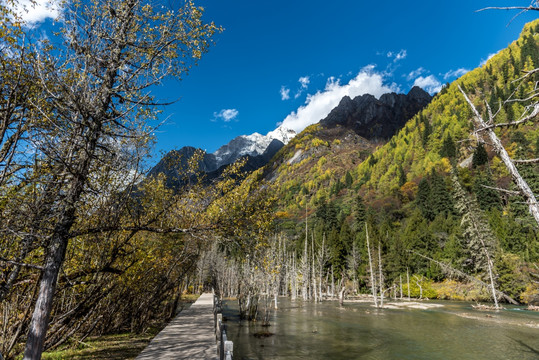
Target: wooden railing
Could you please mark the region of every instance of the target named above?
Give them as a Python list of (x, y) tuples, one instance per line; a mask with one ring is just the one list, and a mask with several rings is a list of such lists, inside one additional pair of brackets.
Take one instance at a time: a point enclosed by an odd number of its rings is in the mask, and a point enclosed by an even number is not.
[(223, 323), (222, 316), (222, 302), (217, 295), (214, 294), (214, 319), (215, 333), (216, 335), (219, 360), (233, 360), (233, 342), (228, 340), (227, 339), (226, 329), (227, 325)]

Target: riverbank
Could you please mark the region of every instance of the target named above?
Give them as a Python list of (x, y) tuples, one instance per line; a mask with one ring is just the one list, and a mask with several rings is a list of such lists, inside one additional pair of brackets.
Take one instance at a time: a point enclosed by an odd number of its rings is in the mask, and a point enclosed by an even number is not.
[[(70, 344), (61, 347), (57, 350), (43, 353), (42, 360), (62, 360), (66, 359), (81, 360), (130, 360), (134, 359), (147, 347), (150, 342), (168, 323), (160, 320), (153, 323), (151, 328), (140, 334), (129, 332), (118, 334), (110, 334), (101, 336), (91, 337), (81, 342), (74, 339)], [(178, 313), (187, 308), (198, 299), (199, 295), (191, 294), (183, 295), (178, 307)]]

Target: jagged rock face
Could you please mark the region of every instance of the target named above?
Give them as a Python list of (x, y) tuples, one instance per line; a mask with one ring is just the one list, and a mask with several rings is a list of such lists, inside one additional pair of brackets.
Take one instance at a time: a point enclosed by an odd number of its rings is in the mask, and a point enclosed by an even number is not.
[(333, 109), (327, 117), (319, 122), (325, 127), (330, 128), (340, 125), (352, 129), (359, 135), (367, 139), (388, 139), (393, 135), (411, 118), (431, 101), (432, 97), (426, 92), (418, 87), (413, 87), (407, 95), (392, 93), (382, 95), (379, 100), (369, 94), (362, 95), (352, 99), (347, 96), (343, 98), (337, 107)]

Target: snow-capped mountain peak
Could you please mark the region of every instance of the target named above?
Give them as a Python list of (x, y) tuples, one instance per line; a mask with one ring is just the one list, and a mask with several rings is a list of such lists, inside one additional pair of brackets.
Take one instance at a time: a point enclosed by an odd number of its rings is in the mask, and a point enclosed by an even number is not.
[(265, 136), (271, 139), (275, 139), (280, 140), (284, 144), (286, 145), (292, 138), (296, 136), (296, 132), (294, 130), (286, 128), (281, 125), (281, 126), (270, 132)]
[(280, 141), (284, 144), (286, 144), (297, 134), (292, 130), (291, 130), (281, 126), (265, 135), (262, 135), (256, 132), (250, 135), (241, 135), (235, 138), (227, 144), (222, 146), (213, 154), (215, 157), (219, 166), (229, 164), (235, 161), (239, 158), (245, 155), (255, 156), (263, 154), (273, 140), (276, 139)]

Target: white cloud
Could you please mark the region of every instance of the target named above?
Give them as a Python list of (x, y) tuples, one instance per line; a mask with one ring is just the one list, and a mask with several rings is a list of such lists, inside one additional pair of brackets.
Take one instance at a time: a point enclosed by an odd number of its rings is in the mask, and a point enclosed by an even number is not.
[(482, 66), (486, 64), (488, 60), (489, 60), (493, 57), (499, 53), (499, 51), (495, 53), (490, 53), (487, 57), (486, 59), (482, 59), (480, 63), (480, 66)]
[(298, 81), (303, 89), (307, 88), (309, 83), (310, 83), (310, 79), (309, 76), (303, 76), (305, 77), (300, 77)]
[(405, 50), (401, 50), (401, 51), (396, 54), (395, 53), (395, 57), (394, 61), (398, 61), (403, 59), (406, 58), (407, 54), (407, 51)]
[(54, 19), (58, 17), (60, 11), (59, 0), (35, 0), (35, 2), (28, 0), (19, 0), (14, 6), (14, 11), (29, 25), (41, 22), (48, 18)]
[(300, 83), (300, 87), (294, 96), (295, 99), (299, 98), (308, 87), (308, 86), (310, 82), (310, 78), (309, 76), (299, 77), (298, 82)]
[(448, 80), (450, 78), (457, 78), (469, 72), (469, 70), (464, 68), (460, 68), (456, 70), (451, 70), (444, 74), (444, 80)]
[(413, 85), (418, 86), (422, 88), (431, 94), (436, 93), (440, 91), (442, 87), (442, 85), (438, 79), (437, 80), (435, 76), (431, 75), (430, 75), (426, 77), (420, 76), (416, 79), (415, 80)]
[(288, 115), (281, 123), (284, 127), (300, 132), (307, 126), (317, 122), (326, 117), (332, 109), (338, 105), (341, 99), (345, 96), (354, 97), (368, 93), (378, 97), (387, 92), (398, 91), (398, 87), (394, 84), (388, 85), (384, 84), (384, 75), (374, 72), (374, 66), (371, 65), (364, 68), (352, 79), (346, 85), (341, 85), (339, 80), (333, 77), (328, 78), (324, 91), (319, 91), (312, 95), (307, 96), (306, 104)]
[(415, 79), (426, 72), (426, 71), (423, 67), (419, 67), (419, 68), (409, 73), (406, 77), (407, 80), (410, 81), (413, 79)]
[(396, 62), (406, 58), (407, 54), (407, 51), (404, 49), (402, 49), (398, 52), (394, 52), (390, 51), (386, 53), (386, 56), (389, 58), (393, 58), (393, 62)]
[(225, 122), (229, 122), (236, 119), (239, 113), (238, 110), (234, 109), (223, 109), (218, 112), (214, 112), (214, 117), (213, 121), (222, 120)]
[(290, 89), (286, 88), (285, 86), (281, 86), (280, 92), (281, 98), (281, 100), (288, 100), (290, 97)]

